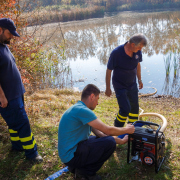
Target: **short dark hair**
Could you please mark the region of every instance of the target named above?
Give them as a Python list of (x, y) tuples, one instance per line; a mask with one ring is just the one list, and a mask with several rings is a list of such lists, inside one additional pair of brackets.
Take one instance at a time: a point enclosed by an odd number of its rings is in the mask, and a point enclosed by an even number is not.
[(86, 99), (92, 94), (94, 94), (96, 96), (100, 94), (100, 91), (98, 87), (93, 84), (89, 84), (85, 86), (82, 92), (81, 97), (81, 101), (82, 99)]
[(134, 34), (129, 40), (130, 43), (134, 43), (136, 46), (141, 43), (144, 45), (142, 46), (146, 46), (147, 44), (147, 40), (145, 36), (146, 35), (140, 34)]

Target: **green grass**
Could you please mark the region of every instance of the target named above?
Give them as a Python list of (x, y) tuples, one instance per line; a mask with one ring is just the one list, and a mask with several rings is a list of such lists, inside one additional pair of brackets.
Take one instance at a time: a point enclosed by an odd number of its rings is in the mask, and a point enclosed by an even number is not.
[[(63, 168), (64, 164), (60, 161), (57, 148), (58, 142), (58, 129), (59, 121), (64, 111), (80, 99), (80, 93), (75, 93), (69, 90), (43, 90), (30, 95), (26, 95), (25, 100), (26, 108), (31, 124), (31, 128), (36, 140), (38, 147), (38, 151), (43, 157), (44, 161), (40, 164), (33, 164), (26, 160), (23, 152), (10, 152), (11, 146), (10, 139), (7, 127), (3, 119), (0, 117), (0, 179), (5, 180), (33, 180), (37, 179), (42, 180)], [(180, 170), (180, 142), (179, 144), (180, 136), (179, 132), (180, 124), (180, 99), (172, 98), (146, 98), (144, 97), (140, 99), (140, 107), (146, 112), (155, 112), (164, 115), (168, 121), (168, 126), (165, 131), (166, 141), (166, 159), (157, 175), (154, 166), (150, 167), (144, 165), (137, 161), (127, 164), (127, 144), (123, 145), (117, 145), (116, 151), (114, 153), (108, 161), (106, 161), (98, 173), (102, 176), (102, 179), (109, 180), (141, 180), (139, 179), (148, 180), (172, 180), (180, 179), (179, 168)], [(101, 94), (99, 100), (99, 104), (95, 110), (97, 117), (107, 124), (111, 126), (118, 110), (117, 100), (114, 95), (109, 98)], [(71, 173), (67, 172), (57, 179), (70, 180), (75, 179)], [(161, 123), (161, 120), (154, 118), (144, 118), (154, 122)]]

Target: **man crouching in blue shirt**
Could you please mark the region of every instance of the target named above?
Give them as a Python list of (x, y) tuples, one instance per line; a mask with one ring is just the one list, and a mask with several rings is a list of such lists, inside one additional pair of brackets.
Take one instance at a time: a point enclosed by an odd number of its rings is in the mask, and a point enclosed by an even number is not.
[[(94, 110), (98, 104), (98, 102), (100, 91), (96, 86), (92, 84), (88, 84), (82, 91), (81, 100), (67, 110), (63, 115), (61, 119), (59, 124), (58, 139), (58, 150), (60, 158), (63, 163), (68, 166), (69, 170), (77, 176), (82, 177), (88, 180), (99, 180), (102, 178), (98, 175), (95, 174), (101, 167), (107, 159), (111, 156), (115, 149), (117, 144), (124, 144), (129, 140), (127, 135), (122, 139), (115, 136), (127, 133), (132, 134), (135, 130), (134, 126), (129, 124), (125, 127), (117, 128), (118, 127), (109, 126), (105, 124), (100, 120), (96, 116), (92, 110)], [(91, 131), (97, 136), (90, 136)]]

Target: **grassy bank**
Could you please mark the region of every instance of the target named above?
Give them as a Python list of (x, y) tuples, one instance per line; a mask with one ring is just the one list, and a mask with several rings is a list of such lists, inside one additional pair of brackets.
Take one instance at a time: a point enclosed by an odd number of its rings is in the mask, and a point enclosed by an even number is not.
[[(37, 179), (42, 180), (64, 167), (59, 158), (57, 149), (58, 137), (58, 128), (59, 120), (66, 109), (70, 107), (80, 99), (80, 93), (75, 93), (69, 90), (44, 90), (31, 94), (26, 94), (25, 98), (26, 108), (30, 121), (33, 133), (37, 142), (39, 153), (44, 157), (44, 162), (40, 164), (32, 164), (25, 159), (24, 152), (17, 153), (9, 151), (11, 148), (10, 139), (7, 127), (4, 120), (0, 119), (0, 179), (7, 180), (33, 180)], [(167, 118), (168, 126), (165, 132), (166, 140), (166, 159), (157, 175), (154, 171), (154, 167), (148, 167), (143, 165), (139, 162), (134, 162), (130, 164), (126, 163), (127, 155), (127, 145), (117, 145), (117, 149), (111, 157), (98, 172), (102, 177), (102, 179), (109, 180), (137, 180), (141, 179), (148, 180), (161, 180), (165, 179), (172, 180), (180, 179), (179, 168), (180, 170), (180, 143), (179, 145), (180, 135), (179, 131), (180, 125), (180, 99), (170, 97), (168, 98), (142, 97), (140, 100), (140, 107), (146, 112), (155, 112), (163, 115)], [(108, 98), (102, 93), (100, 97), (99, 104), (95, 110), (96, 116), (108, 125), (113, 125), (113, 120), (116, 115), (118, 108), (115, 96)], [(73, 175), (68, 172), (56, 179), (73, 180)], [(155, 118), (151, 119), (145, 119), (155, 122), (161, 123), (161, 121)]]
[(168, 2), (155, 4), (155, 3), (140, 2), (138, 3), (130, 3), (124, 4), (115, 8), (117, 9), (115, 10), (120, 11), (127, 11), (142, 10), (148, 10), (163, 9), (178, 8), (180, 8), (180, 2)]
[(28, 23), (28, 25), (38, 25), (47, 23), (60, 22), (65, 22), (69, 21), (82, 20), (92, 18), (96, 18), (103, 17), (104, 15), (104, 7), (100, 6), (101, 7), (95, 6), (81, 8), (78, 6), (70, 6), (63, 9), (58, 6), (49, 6), (47, 7), (38, 9), (31, 12), (23, 13), (22, 17), (20, 18), (26, 19)]
[(102, 1), (102, 3), (92, 2), (89, 4), (81, 5), (83, 4), (61, 4), (42, 6), (38, 8), (34, 5), (36, 8), (31, 11), (26, 11), (22, 14), (21, 18), (27, 20), (29, 26), (50, 23), (59, 22), (63, 22), (81, 20), (92, 18), (99, 18), (104, 16), (105, 12), (122, 11), (144, 10), (148, 10), (176, 8), (180, 8), (180, 3), (179, 1), (175, 2), (160, 2), (162, 3), (155, 2), (151, 2), (129, 1), (118, 1), (108, 2)]

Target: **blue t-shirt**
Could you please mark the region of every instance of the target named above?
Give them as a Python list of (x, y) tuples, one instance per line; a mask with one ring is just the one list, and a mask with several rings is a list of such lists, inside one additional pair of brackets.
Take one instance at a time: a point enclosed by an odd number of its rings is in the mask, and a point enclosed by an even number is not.
[(24, 87), (22, 82), (20, 73), (16, 65), (14, 56), (13, 56), (8, 47), (9, 46), (0, 43), (0, 84), (3, 90), (8, 101), (19, 97), (23, 95), (25, 91)]
[(58, 136), (58, 150), (59, 156), (62, 162), (65, 163), (69, 162), (74, 156), (74, 152), (76, 151), (78, 143), (87, 139), (88, 139), (91, 132), (91, 128), (92, 127), (87, 124), (88, 123), (96, 119), (98, 119), (97, 118), (93, 111), (88, 108), (82, 101), (78, 101), (76, 104), (71, 107), (65, 112), (61, 118), (59, 125)]
[(137, 67), (138, 63), (142, 61), (142, 55), (141, 51), (136, 52), (138, 53), (133, 53), (133, 57), (128, 56), (125, 52), (124, 47), (124, 46), (127, 42), (124, 44), (119, 46), (113, 50), (111, 54), (108, 62), (107, 67), (109, 70), (113, 70), (112, 81), (112, 82), (114, 89), (129, 89), (135, 85), (136, 83)]

